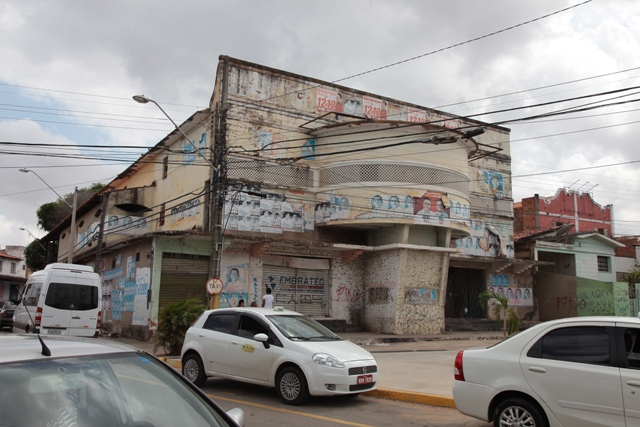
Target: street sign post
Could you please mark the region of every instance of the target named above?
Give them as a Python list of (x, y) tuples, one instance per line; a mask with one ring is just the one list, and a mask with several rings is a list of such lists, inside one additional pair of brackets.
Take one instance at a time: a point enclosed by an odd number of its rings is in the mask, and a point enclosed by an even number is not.
[(218, 278), (210, 278), (206, 284), (206, 290), (209, 295), (209, 309), (219, 308), (219, 295), (222, 290), (223, 286), (223, 282)]

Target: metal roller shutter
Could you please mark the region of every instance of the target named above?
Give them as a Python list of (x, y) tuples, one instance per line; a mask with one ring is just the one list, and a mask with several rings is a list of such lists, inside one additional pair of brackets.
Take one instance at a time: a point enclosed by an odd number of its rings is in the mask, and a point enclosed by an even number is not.
[(207, 301), (205, 286), (208, 279), (209, 261), (209, 257), (203, 256), (168, 253), (163, 253), (159, 301), (159, 309), (161, 309), (169, 303), (183, 301), (187, 299), (196, 299), (202, 302), (206, 307)]
[(263, 264), (263, 290), (270, 285), (274, 299), (274, 306), (279, 306), (305, 314), (311, 317), (330, 317), (330, 301), (329, 270), (298, 269), (294, 268)]

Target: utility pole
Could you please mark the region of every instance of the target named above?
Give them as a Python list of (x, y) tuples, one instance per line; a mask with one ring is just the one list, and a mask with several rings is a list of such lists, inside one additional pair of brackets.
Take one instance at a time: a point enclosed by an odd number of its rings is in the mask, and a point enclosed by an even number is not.
[[(220, 279), (221, 271), (221, 261), (223, 249), (223, 211), (227, 186), (226, 155), (226, 126), (228, 102), (228, 58), (224, 57), (221, 83), (222, 91), (220, 100), (213, 113), (213, 136), (212, 141), (214, 145), (213, 156), (213, 162), (216, 167), (212, 169), (211, 178), (212, 188), (210, 213), (211, 217), (210, 224), (212, 237), (209, 270), (209, 279)], [(213, 299), (209, 299), (209, 308), (218, 308), (219, 297), (217, 293)]]
[(68, 263), (71, 264), (73, 263), (73, 253), (76, 247), (77, 234), (76, 225), (77, 196), (77, 187), (75, 187), (73, 199), (72, 212), (71, 225), (69, 246)]
[(102, 248), (104, 236), (104, 232), (105, 220), (108, 203), (109, 193), (105, 193), (101, 195), (102, 201), (102, 206), (100, 219), (100, 223), (98, 231), (96, 253), (94, 268), (94, 272), (100, 273), (100, 266), (102, 255)]

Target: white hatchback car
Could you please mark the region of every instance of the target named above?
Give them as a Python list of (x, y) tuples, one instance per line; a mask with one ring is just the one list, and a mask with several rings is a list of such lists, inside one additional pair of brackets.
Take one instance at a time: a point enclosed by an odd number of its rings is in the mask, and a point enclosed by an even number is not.
[(377, 363), (371, 353), (352, 343), (341, 338), (316, 321), (302, 314), (276, 307), (272, 309), (264, 308), (230, 308), (205, 311), (187, 332), (181, 354), (183, 375), (200, 387), (210, 375), (239, 381), (276, 387), (277, 394), (284, 403), (296, 405), (305, 402), (310, 395), (347, 395), (375, 389), (378, 373)]
[(564, 427), (575, 426), (586, 427), (605, 426), (609, 427), (640, 426), (640, 333), (640, 319), (628, 317), (581, 317), (560, 319), (539, 324), (491, 347), (480, 349), (471, 349), (459, 352), (455, 360), (453, 393), (456, 406), (461, 413), (486, 421), (493, 421), (494, 426)]
[(116, 342), (100, 339), (84, 339), (64, 337), (40, 337), (34, 334), (0, 336), (0, 427), (41, 426), (72, 427), (163, 427), (186, 426), (213, 427), (235, 427), (244, 425), (244, 412), (236, 407), (226, 413), (201, 391), (167, 365), (148, 353)]

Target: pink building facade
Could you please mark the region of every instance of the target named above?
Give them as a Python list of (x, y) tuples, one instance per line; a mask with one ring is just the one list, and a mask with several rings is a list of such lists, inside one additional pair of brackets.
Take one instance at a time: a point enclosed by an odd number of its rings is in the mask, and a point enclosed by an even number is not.
[(559, 225), (574, 224), (573, 232), (596, 232), (609, 237), (614, 236), (613, 221), (613, 205), (602, 206), (594, 201), (589, 193), (581, 193), (573, 190), (559, 189), (553, 197), (540, 197), (537, 193), (532, 197), (523, 199), (519, 202), (514, 204), (514, 211), (515, 221), (514, 226), (515, 232), (528, 230), (545, 229)]

